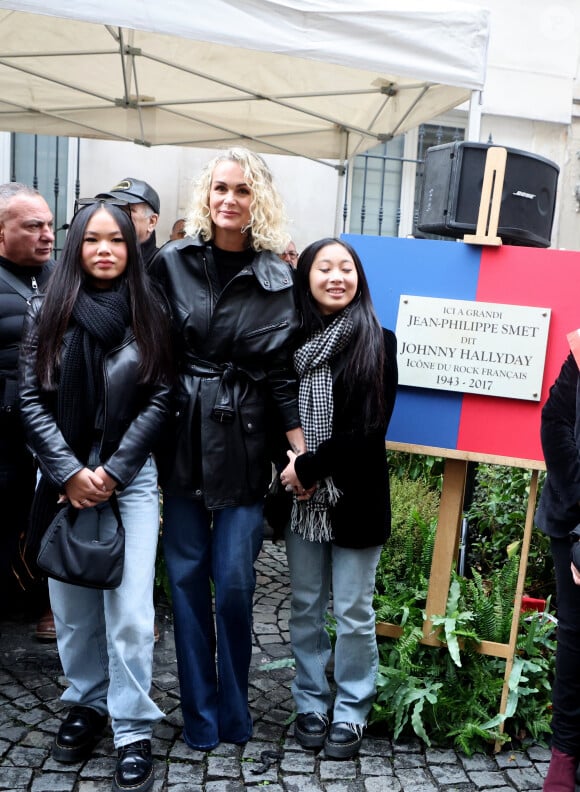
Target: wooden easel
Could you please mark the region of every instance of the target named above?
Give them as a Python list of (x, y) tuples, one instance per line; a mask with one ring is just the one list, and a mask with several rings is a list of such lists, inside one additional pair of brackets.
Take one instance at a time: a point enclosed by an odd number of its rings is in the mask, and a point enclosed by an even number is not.
[(470, 244), (500, 246), (503, 242), (497, 235), (499, 216), (507, 159), (507, 152), (505, 148), (492, 146), (487, 150), (484, 174), (476, 230), (476, 234), (464, 234), (463, 241)]
[[(437, 528), (426, 603), (426, 619), (424, 623), (422, 643), (439, 647), (443, 645), (433, 628), (431, 617), (444, 615), (449, 594), (451, 573), (457, 562), (468, 461), (525, 468), (532, 470), (525, 525), (522, 540), (519, 568), (509, 642), (505, 644), (491, 641), (482, 641), (477, 650), (483, 654), (506, 659), (506, 665), (499, 714), (505, 715), (509, 690), (509, 680), (515, 656), (520, 614), (536, 501), (539, 470), (546, 469), (543, 462), (480, 454), (410, 444), (387, 442), (388, 450), (445, 457), (445, 465)], [(402, 629), (399, 625), (383, 622), (377, 622), (376, 634), (391, 637), (400, 637)], [(500, 747), (496, 742), (495, 750), (499, 751)]]

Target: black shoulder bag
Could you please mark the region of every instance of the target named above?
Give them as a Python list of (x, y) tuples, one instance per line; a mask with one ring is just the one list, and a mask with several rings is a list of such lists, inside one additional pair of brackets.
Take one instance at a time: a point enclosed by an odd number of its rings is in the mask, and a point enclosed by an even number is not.
[(101, 539), (97, 527), (97, 536), (84, 537), (75, 529), (79, 510), (68, 504), (59, 511), (48, 527), (42, 539), (37, 560), (37, 564), (49, 577), (78, 586), (101, 589), (115, 589), (120, 585), (123, 575), (125, 548), (125, 534), (116, 495), (114, 491), (109, 501), (117, 522), (117, 527), (113, 535)]

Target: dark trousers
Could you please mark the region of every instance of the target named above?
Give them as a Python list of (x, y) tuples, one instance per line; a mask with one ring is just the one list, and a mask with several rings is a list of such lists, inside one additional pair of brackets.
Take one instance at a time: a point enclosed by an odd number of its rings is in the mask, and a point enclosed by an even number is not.
[(11, 617), (24, 613), (33, 616), (38, 615), (48, 604), (48, 592), (46, 582), (31, 587), (24, 591), (12, 569), (14, 564), (17, 568), (18, 549), (20, 535), (26, 531), (29, 513), (34, 493), (36, 481), (35, 467), (32, 457), (26, 453), (13, 451), (11, 455), (0, 453), (0, 502), (2, 506), (0, 514), (0, 616)]
[(551, 538), (551, 549), (554, 561), (556, 580), (558, 627), (557, 631), (556, 674), (553, 691), (552, 745), (567, 754), (580, 758), (580, 587), (574, 584), (570, 568), (570, 543), (567, 537), (563, 539)]

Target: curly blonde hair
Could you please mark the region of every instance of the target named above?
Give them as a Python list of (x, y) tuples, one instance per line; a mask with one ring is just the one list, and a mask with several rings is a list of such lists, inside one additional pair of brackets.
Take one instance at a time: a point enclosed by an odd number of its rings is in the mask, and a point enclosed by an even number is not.
[(255, 251), (268, 250), (282, 254), (291, 238), (285, 230), (286, 216), (282, 200), (272, 181), (271, 172), (262, 157), (252, 151), (239, 147), (234, 147), (222, 152), (208, 162), (196, 182), (191, 206), (186, 219), (186, 230), (188, 234), (195, 235), (199, 234), (206, 243), (214, 237), (214, 225), (210, 217), (209, 198), (213, 172), (218, 164), (225, 161), (233, 161), (240, 166), (244, 174), (244, 179), (251, 191), (249, 238), (251, 246)]

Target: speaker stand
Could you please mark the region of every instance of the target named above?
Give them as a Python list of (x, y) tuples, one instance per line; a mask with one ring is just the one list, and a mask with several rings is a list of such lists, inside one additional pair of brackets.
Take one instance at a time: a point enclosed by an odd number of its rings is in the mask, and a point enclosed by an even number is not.
[(497, 246), (502, 245), (502, 240), (497, 234), (501, 201), (507, 158), (507, 152), (505, 148), (492, 146), (487, 151), (477, 225), (475, 234), (464, 234), (463, 241), (470, 244)]

